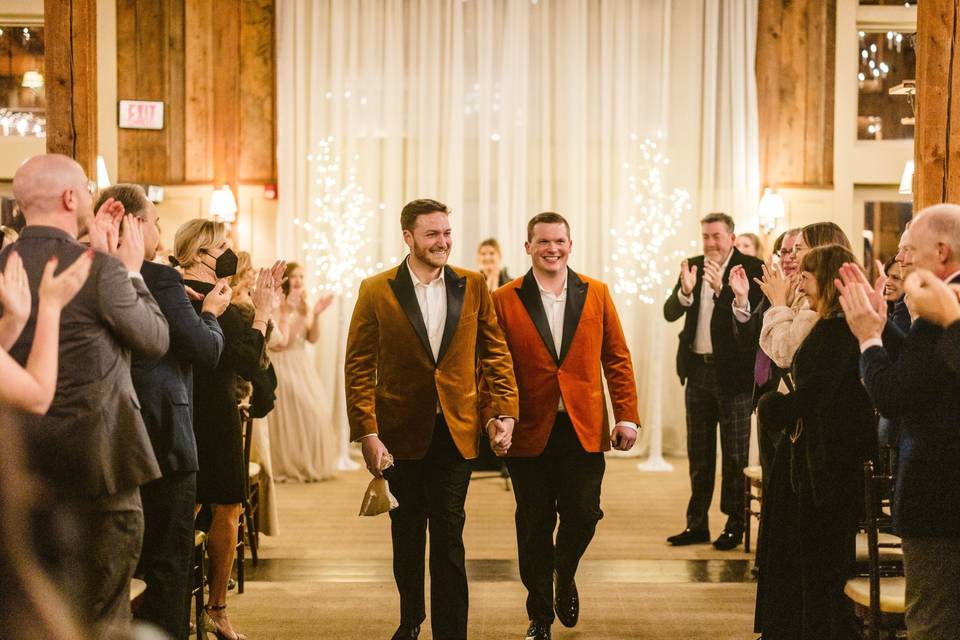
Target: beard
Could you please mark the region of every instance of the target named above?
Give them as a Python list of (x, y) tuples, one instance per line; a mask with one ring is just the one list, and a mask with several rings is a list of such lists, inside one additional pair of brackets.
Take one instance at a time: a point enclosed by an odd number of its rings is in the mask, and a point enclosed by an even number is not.
[(449, 257), (450, 247), (448, 244), (443, 252), (434, 251), (422, 246), (415, 242), (412, 248), (414, 256), (420, 261), (435, 268), (439, 268), (445, 266)]

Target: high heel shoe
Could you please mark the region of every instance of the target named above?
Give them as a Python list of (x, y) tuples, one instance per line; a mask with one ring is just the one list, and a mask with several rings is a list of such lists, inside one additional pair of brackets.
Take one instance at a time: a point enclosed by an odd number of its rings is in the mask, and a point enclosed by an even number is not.
[[(210, 615), (210, 612), (224, 612), (226, 609), (226, 604), (221, 605), (204, 605), (204, 627), (208, 627), (207, 630), (212, 631), (218, 640), (248, 640), (246, 635), (235, 632), (234, 636), (227, 635), (220, 627), (213, 615)], [(210, 622), (210, 628), (206, 623)]]

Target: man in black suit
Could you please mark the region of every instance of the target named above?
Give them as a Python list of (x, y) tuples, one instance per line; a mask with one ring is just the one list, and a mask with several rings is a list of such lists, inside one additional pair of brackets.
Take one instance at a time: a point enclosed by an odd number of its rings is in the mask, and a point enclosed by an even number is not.
[[(902, 539), (906, 590), (905, 622), (911, 639), (927, 640), (955, 638), (960, 624), (960, 427), (960, 377), (939, 349), (945, 329), (922, 318), (915, 321), (906, 337), (886, 319), (882, 290), (869, 287), (856, 265), (845, 265), (842, 271), (841, 299), (847, 322), (861, 344), (861, 378), (876, 408), (886, 418), (900, 418), (899, 460), (892, 523)], [(947, 284), (960, 284), (960, 205), (942, 204), (923, 209), (913, 220), (905, 250), (910, 253), (914, 267), (928, 271)]]
[(701, 220), (703, 254), (684, 261), (678, 282), (664, 306), (664, 316), (670, 323), (686, 315), (677, 355), (677, 371), (682, 384), (686, 382), (687, 444), (692, 495), (688, 504), (685, 530), (666, 541), (675, 546), (708, 542), (710, 538), (708, 516), (715, 481), (717, 424), (719, 424), (722, 454), (721, 510), (728, 516), (724, 531), (713, 543), (718, 550), (731, 550), (741, 543), (743, 531), (743, 498), (741, 474), (748, 461), (756, 339), (745, 345), (734, 337), (734, 295), (728, 283), (731, 268), (742, 266), (748, 278), (750, 308), (756, 308), (763, 296), (754, 279), (762, 276), (762, 262), (756, 258), (744, 255), (735, 248), (734, 221), (725, 213), (710, 213)]
[[(18, 241), (11, 246), (22, 256), (34, 301), (44, 267), (53, 255), (67, 266), (87, 249), (75, 240), (84, 226), (89, 229), (94, 249), (110, 249), (116, 257), (97, 250), (88, 281), (62, 312), (57, 390), (47, 415), (22, 418), (29, 466), (45, 486), (44, 511), (38, 515), (37, 549), (82, 623), (91, 629), (89, 638), (127, 637), (130, 617), (129, 586), (140, 552), (144, 524), (138, 487), (161, 476), (139, 409), (139, 404), (130, 376), (130, 352), (155, 359), (165, 353), (169, 344), (168, 324), (142, 280), (143, 238), (139, 222), (130, 215), (123, 219), (125, 241), (118, 247), (109, 247), (102, 226), (94, 223), (92, 187), (78, 163), (64, 156), (52, 154), (33, 157), (20, 166), (13, 179), (13, 192), (27, 223)], [(33, 340), (36, 306), (26, 326), (9, 353), (23, 365)], [(5, 262), (10, 248), (0, 252), (0, 269)], [(72, 535), (63, 528), (71, 523)]]
[(163, 477), (143, 485), (140, 490), (144, 516), (143, 547), (137, 573), (148, 585), (136, 617), (158, 626), (176, 640), (188, 638), (194, 542), (194, 514), (196, 499), (197, 450), (192, 424), (192, 364), (215, 368), (223, 351), (224, 339), (217, 318), (229, 305), (231, 292), (226, 280), (222, 280), (204, 300), (202, 313), (198, 316), (186, 294), (181, 275), (174, 268), (154, 262), (160, 233), (156, 208), (138, 184), (118, 184), (101, 191), (96, 209), (112, 198), (123, 205), (124, 210), (143, 221), (144, 261), (141, 271), (145, 282), (168, 322), (170, 330), (170, 347), (166, 355), (158, 359), (134, 355), (131, 370), (133, 382), (141, 405), (141, 412)]

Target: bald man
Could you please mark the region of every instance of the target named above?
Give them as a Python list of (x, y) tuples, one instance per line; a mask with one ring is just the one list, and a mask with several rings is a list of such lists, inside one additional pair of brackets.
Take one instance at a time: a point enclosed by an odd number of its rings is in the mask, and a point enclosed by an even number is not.
[[(906, 622), (910, 640), (944, 640), (955, 637), (960, 626), (960, 392), (960, 378), (940, 347), (944, 328), (921, 317), (914, 322), (906, 336), (893, 326), (885, 326), (885, 301), (871, 290), (858, 269), (846, 265), (842, 273), (844, 282), (841, 299), (848, 325), (861, 343), (861, 378), (875, 406), (883, 417), (900, 419), (899, 463), (893, 514), (895, 531), (902, 537), (906, 588)], [(926, 270), (945, 283), (960, 284), (960, 205), (943, 204), (925, 208), (914, 218), (901, 249), (917, 269)]]
[[(29, 467), (44, 483), (50, 498), (42, 504), (36, 539), (42, 559), (80, 621), (90, 629), (87, 637), (116, 638), (129, 636), (129, 584), (139, 557), (144, 525), (138, 487), (161, 476), (141, 415), (130, 372), (131, 352), (151, 359), (164, 355), (169, 343), (168, 324), (138, 272), (144, 256), (142, 229), (132, 215), (123, 220), (123, 245), (114, 248), (106, 237), (105, 226), (94, 223), (92, 186), (78, 163), (62, 155), (43, 155), (31, 158), (16, 171), (12, 190), (27, 223), (17, 242), (0, 252), (0, 270), (13, 248), (21, 255), (35, 301), (44, 265), (55, 256), (61, 265), (70, 265), (86, 248), (75, 240), (82, 230), (89, 228), (93, 247), (109, 249), (114, 255), (97, 252), (86, 284), (61, 313), (58, 388), (46, 416), (22, 418)], [(37, 308), (14, 344), (2, 344), (21, 365), (26, 361), (33, 337)]]

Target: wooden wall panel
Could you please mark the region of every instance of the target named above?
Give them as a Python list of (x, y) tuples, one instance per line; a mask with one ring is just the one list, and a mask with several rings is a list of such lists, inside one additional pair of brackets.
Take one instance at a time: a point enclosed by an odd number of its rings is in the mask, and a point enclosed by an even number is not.
[(96, 0), (62, 0), (45, 2), (44, 21), (46, 46), (44, 64), (47, 104), (46, 112), (47, 120), (46, 148), (48, 152), (67, 155), (77, 160), (89, 176), (96, 176), (97, 134), (96, 20)]
[[(929, 205), (944, 202), (960, 202), (960, 133), (960, 61), (956, 60), (958, 45), (957, 0), (925, 0), (918, 7), (917, 60), (917, 105), (915, 147), (915, 170), (913, 190), (915, 212)], [(951, 51), (956, 59), (951, 61)]]
[(248, 152), (240, 154), (239, 179), (246, 182), (269, 182), (276, 174), (276, 153), (271, 151), (276, 147), (275, 86), (274, 24), (275, 20), (273, 0), (242, 0), (241, 11), (240, 61), (241, 147)]
[(756, 69), (758, 88), (758, 108), (760, 135), (761, 179), (764, 186), (830, 186), (833, 181), (833, 126), (836, 16), (836, 0), (767, 0), (759, 4)]
[(165, 129), (159, 132), (121, 130), (119, 163), (121, 180), (167, 184), (228, 184), (236, 188), (239, 182), (268, 183), (276, 182), (275, 137), (274, 0), (117, 0), (118, 40), (118, 99), (164, 100), (165, 106)]

